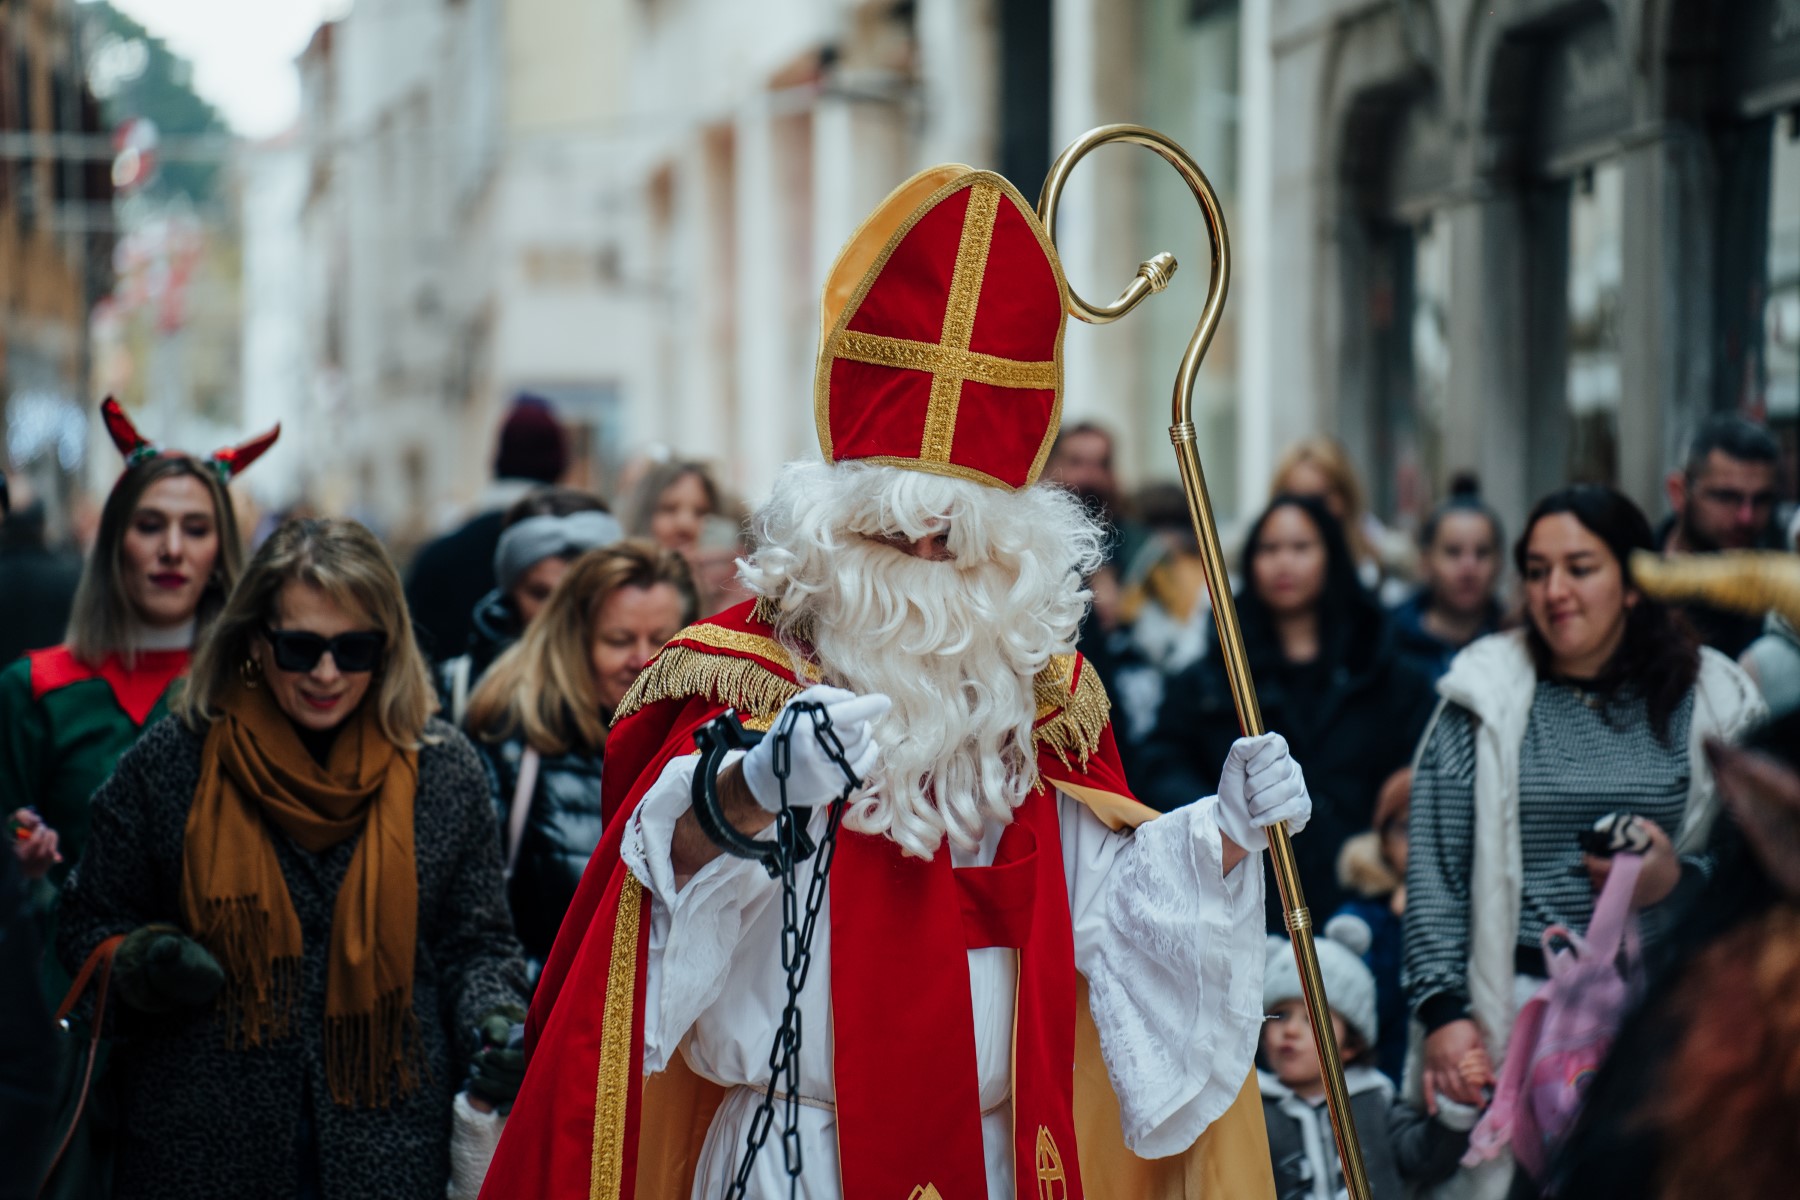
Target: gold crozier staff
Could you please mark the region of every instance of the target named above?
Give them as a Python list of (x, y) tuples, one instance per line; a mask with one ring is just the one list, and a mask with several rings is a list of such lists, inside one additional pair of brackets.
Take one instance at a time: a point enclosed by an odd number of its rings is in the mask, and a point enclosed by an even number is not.
[[(1209, 181), (1191, 157), (1175, 141), (1147, 127), (1119, 124), (1092, 129), (1066, 148), (1052, 165), (1037, 206), (1041, 222), (1054, 243), (1056, 209), (1075, 163), (1092, 150), (1111, 141), (1139, 145), (1155, 151), (1181, 174), (1201, 206), (1211, 246), (1211, 276), (1199, 324), (1183, 355), (1173, 393), (1172, 440), (1191, 517), (1200, 547), (1219, 642), (1243, 733), (1251, 737), (1265, 732), (1197, 447), (1196, 431), (1191, 419), (1192, 395), (1200, 366), (1222, 313), (1230, 276), (1229, 242), (1220, 203)], [(1322, 1062), (1329, 1110), (1346, 1184), (1351, 1200), (1369, 1200), (1370, 1193), (1312, 933), (1313, 924), (1301, 887), (1286, 822), (1270, 827), (1269, 847), (1298, 966), (1305, 1003)], [(1166, 287), (1177, 263), (1165, 252), (1141, 264), (1136, 276), (1112, 305), (1094, 307), (1069, 288), (1071, 314), (1091, 324), (1108, 324), (1134, 309), (1144, 298)]]

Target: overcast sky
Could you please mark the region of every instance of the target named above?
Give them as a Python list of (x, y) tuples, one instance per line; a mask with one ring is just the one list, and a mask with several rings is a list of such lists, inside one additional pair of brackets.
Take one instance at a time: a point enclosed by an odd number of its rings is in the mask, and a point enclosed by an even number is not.
[(222, 112), (236, 131), (251, 138), (268, 137), (288, 129), (297, 115), (298, 81), (293, 62), (321, 21), (340, 15), (348, 9), (350, 0), (112, 0), (114, 6), (166, 41), (173, 52), (193, 63), (195, 89)]

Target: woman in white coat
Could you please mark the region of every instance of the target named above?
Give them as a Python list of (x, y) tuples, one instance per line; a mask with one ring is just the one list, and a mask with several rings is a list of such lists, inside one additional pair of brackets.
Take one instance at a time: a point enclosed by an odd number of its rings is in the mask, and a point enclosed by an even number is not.
[[(1678, 614), (1637, 590), (1628, 567), (1630, 552), (1653, 547), (1649, 523), (1633, 502), (1610, 488), (1582, 485), (1555, 492), (1537, 504), (1515, 549), (1528, 619), (1521, 629), (1484, 638), (1462, 651), (1437, 687), (1444, 700), (1422, 745), (1413, 781), (1404, 984), (1426, 1039), (1409, 1073), (1412, 1092), (1434, 1111), (1439, 1098), (1481, 1104), (1480, 1056), (1498, 1067), (1518, 1009), (1545, 976), (1540, 934), (1552, 923), (1584, 930), (1610, 861), (1581, 855), (1575, 835), (1609, 812), (1630, 812), (1644, 819), (1653, 839), (1634, 897), (1650, 940), (1711, 870), (1707, 849), (1718, 808), (1701, 742), (1707, 737), (1731, 738), (1760, 716), (1763, 707), (1753, 684), (1734, 662), (1698, 644)], [(1512, 1164), (1504, 1159), (1458, 1174), (1449, 1194), (1503, 1198), (1512, 1186)]]

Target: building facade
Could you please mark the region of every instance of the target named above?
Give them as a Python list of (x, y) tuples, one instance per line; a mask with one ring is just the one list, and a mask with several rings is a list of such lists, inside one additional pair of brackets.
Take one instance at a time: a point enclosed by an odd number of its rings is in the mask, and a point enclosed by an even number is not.
[(112, 190), (105, 163), (67, 152), (71, 143), (81, 147), (102, 129), (97, 103), (85, 80), (81, 31), (68, 0), (31, 0), (0, 7), (0, 208), (0, 418), (7, 434), (0, 465), (33, 482), (32, 492), (45, 501), (53, 537), (62, 534), (86, 453), (89, 355), (88, 312), (111, 280), (111, 235), (100, 215), (108, 212)]
[(1766, 419), (1785, 447), (1791, 498), (1800, 400), (1800, 4), (1792, 0), (1610, 0), (1415, 0), (1274, 2), (1268, 40), (1276, 156), (1269, 238), (1297, 251), (1276, 265), (1275, 286), (1296, 299), (1288, 351), (1269, 359), (1272, 389), (1312, 396), (1317, 424), (1342, 436), (1366, 470), (1387, 516), (1416, 519), (1456, 471), (1477, 471), (1486, 494), (1515, 522), (1534, 498), (1567, 479), (1614, 482), (1656, 515), (1663, 510), (1663, 479), (1698, 420), (1716, 410)]
[[(583, 480), (607, 491), (633, 455), (698, 457), (753, 501), (785, 460), (812, 453), (811, 389), (820, 286), (839, 248), (885, 193), (917, 168), (947, 160), (998, 168), (1034, 198), (1057, 149), (1094, 125), (1134, 121), (1166, 131), (1190, 150), (1222, 194), (1236, 264), (1224, 321), (1196, 388), (1195, 417), (1214, 498), (1227, 517), (1255, 512), (1283, 446), (1310, 432), (1340, 437), (1367, 478), (1380, 516), (1410, 526), (1466, 471), (1511, 523), (1536, 496), (1567, 479), (1610, 480), (1659, 513), (1662, 478), (1702, 414), (1728, 408), (1768, 419), (1793, 457), (1800, 395), (1800, 0), (1129, 0), (822, 0), (766, 6), (719, 0), (475, 0), (439, 7), (370, 0), (325, 32), (305, 60), (314, 176), (306, 211), (315, 394), (330, 399), (332, 444), (350, 449), (339, 492), (384, 519), (437, 523), (479, 489), (501, 405), (523, 387), (554, 398), (580, 429)], [(1069, 328), (1064, 415), (1111, 425), (1127, 480), (1170, 478), (1169, 389), (1203, 301), (1211, 256), (1194, 200), (1167, 164), (1140, 150), (1106, 150), (1082, 163), (1066, 191), (1055, 236), (1070, 282), (1090, 300), (1107, 301), (1156, 250), (1181, 260), (1173, 287), (1115, 326)]]

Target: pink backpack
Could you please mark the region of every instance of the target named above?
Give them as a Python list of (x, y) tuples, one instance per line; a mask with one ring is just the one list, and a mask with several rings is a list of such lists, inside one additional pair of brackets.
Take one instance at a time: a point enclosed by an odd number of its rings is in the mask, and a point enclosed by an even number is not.
[[(1543, 945), (1549, 977), (1518, 1014), (1491, 1105), (1471, 1133), (1463, 1164), (1472, 1167), (1510, 1148), (1517, 1162), (1536, 1179), (1543, 1180), (1555, 1145), (1573, 1124), (1587, 1087), (1610, 1048), (1632, 993), (1617, 964), (1622, 943), (1626, 949), (1626, 972), (1635, 976), (1638, 956), (1630, 903), (1642, 865), (1641, 855), (1619, 853), (1598, 899), (1585, 938), (1557, 925), (1543, 931)], [(1552, 948), (1558, 940), (1568, 942), (1568, 948)]]

